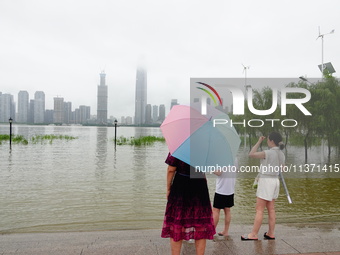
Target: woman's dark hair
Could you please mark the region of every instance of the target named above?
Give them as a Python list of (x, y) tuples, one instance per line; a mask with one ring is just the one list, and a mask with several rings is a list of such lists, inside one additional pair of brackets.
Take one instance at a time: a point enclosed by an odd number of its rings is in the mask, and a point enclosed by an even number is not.
[(273, 133), (270, 133), (268, 137), (270, 141), (271, 140), (274, 141), (275, 145), (276, 145), (282, 150), (283, 150), (285, 146), (284, 145), (282, 141), (282, 137), (280, 133), (276, 132), (271, 132)]

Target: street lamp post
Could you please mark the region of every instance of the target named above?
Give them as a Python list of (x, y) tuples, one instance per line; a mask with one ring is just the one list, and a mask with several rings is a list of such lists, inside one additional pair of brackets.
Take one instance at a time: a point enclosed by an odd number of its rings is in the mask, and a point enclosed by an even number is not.
[(118, 122), (116, 118), (114, 122), (115, 126), (115, 140), (114, 138), (115, 142), (115, 146), (116, 146), (116, 142), (117, 132), (117, 122)]
[[(253, 88), (250, 86), (252, 85), (245, 85), (246, 99), (247, 103), (248, 101), (248, 90)], [(244, 146), (245, 150), (247, 145), (246, 139), (247, 135), (246, 129), (246, 125), (245, 127), (245, 131)], [(249, 140), (250, 144), (248, 145), (251, 145), (251, 136), (249, 136)]]
[(9, 120), (10, 128), (10, 149), (11, 151), (12, 139), (12, 124), (13, 120), (10, 116)]
[(306, 77), (302, 76), (300, 76), (299, 79), (303, 81), (308, 83), (308, 84), (312, 85), (312, 84)]
[[(321, 44), (322, 49), (321, 50), (321, 62), (322, 60), (321, 66), (322, 80), (323, 82), (324, 78), (324, 73), (325, 69), (324, 60), (324, 36), (329, 34), (333, 34), (335, 30), (334, 29), (328, 33), (322, 34), (321, 35), (320, 28), (319, 26), (319, 35), (316, 39), (321, 38), (322, 43)], [(321, 142), (321, 162), (324, 162), (324, 158), (323, 154), (324, 150), (324, 140), (322, 137)]]
[[(249, 87), (251, 86), (247, 84), (247, 69), (251, 68), (249, 67), (251, 66), (244, 66), (242, 63), (243, 69), (243, 71), (245, 75), (245, 86), (244, 84), (246, 95), (246, 99), (247, 101), (247, 97), (248, 87)], [(246, 149), (247, 145), (247, 140), (246, 142), (247, 136), (246, 128), (245, 126), (244, 135), (244, 149)]]

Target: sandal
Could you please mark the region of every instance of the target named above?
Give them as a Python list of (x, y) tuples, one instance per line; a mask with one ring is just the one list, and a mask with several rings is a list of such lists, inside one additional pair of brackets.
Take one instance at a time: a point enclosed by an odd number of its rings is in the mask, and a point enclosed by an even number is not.
[(241, 235), (241, 240), (244, 241), (256, 241), (259, 239), (257, 238), (249, 238), (247, 234), (246, 234), (242, 236)]
[(267, 232), (264, 233), (264, 238), (270, 240), (275, 240), (275, 237), (271, 237), (267, 235)]

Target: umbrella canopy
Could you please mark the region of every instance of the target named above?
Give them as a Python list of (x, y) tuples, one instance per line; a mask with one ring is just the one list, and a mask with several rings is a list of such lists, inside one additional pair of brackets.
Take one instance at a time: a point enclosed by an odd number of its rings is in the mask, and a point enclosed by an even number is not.
[[(191, 106), (177, 105), (173, 107), (161, 126), (162, 132), (168, 146), (170, 153), (175, 157), (194, 167), (213, 166), (224, 166), (233, 165), (240, 143), (240, 139), (234, 127), (230, 125), (230, 120), (228, 115), (211, 106), (207, 105), (207, 115), (202, 115), (199, 110), (200, 106), (196, 103)], [(214, 124), (214, 120), (222, 120), (228, 124)]]

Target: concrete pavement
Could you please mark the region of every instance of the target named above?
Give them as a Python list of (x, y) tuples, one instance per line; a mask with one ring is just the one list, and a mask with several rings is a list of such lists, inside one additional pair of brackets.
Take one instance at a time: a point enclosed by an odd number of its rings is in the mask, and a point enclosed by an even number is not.
[[(92, 254), (103, 254), (126, 255), (133, 254), (150, 255), (157, 254), (161, 255), (170, 254), (169, 239), (164, 239), (160, 237), (160, 229), (150, 229), (146, 230), (133, 230), (86, 232), (42, 233), (4, 234), (0, 236), (0, 255), (15, 254), (35, 255), (56, 254), (68, 255), (75, 254), (79, 255)], [(262, 236), (267, 230), (267, 225), (263, 224), (260, 232), (261, 234), (259, 241), (241, 241), (240, 235), (250, 232), (252, 225), (231, 225), (230, 232), (230, 237), (226, 240), (207, 240), (206, 254), (240, 254), (244, 255), (261, 254), (287, 254), (340, 255), (340, 223), (318, 223), (316, 224), (277, 224), (276, 229), (276, 240), (264, 240)], [(195, 246), (193, 243), (183, 242), (182, 254), (195, 254)]]

